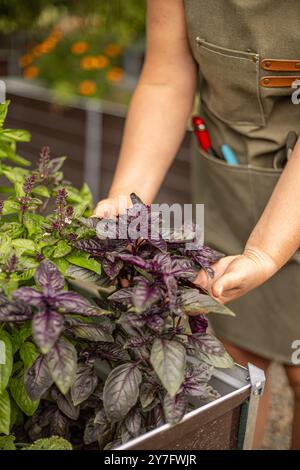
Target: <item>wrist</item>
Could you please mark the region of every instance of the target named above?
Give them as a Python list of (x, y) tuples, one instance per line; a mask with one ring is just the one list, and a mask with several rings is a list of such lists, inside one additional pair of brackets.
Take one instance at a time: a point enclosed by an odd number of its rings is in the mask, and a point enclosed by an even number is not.
[(279, 270), (280, 266), (276, 259), (271, 255), (264, 250), (258, 247), (253, 245), (247, 244), (245, 247), (243, 254), (245, 256), (255, 263), (260, 267), (267, 277), (271, 276)]

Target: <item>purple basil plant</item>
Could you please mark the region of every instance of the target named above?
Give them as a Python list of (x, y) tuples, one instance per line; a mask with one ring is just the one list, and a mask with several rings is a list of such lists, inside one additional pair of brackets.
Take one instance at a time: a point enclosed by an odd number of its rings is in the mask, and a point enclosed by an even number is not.
[[(176, 424), (195, 404), (195, 397), (202, 401), (215, 399), (218, 395), (209, 383), (215, 366), (230, 367), (232, 362), (221, 343), (208, 331), (207, 313), (231, 314), (227, 307), (219, 304), (193, 282), (199, 270), (204, 269), (213, 277), (212, 264), (222, 255), (205, 246), (188, 246), (184, 240), (151, 236), (151, 208), (143, 204), (136, 195), (132, 195), (133, 207), (113, 221), (79, 217), (75, 236), (66, 239), (79, 260), (90, 263), (94, 271), (78, 266), (70, 266), (63, 275), (52, 260), (42, 259), (29, 285), (18, 287), (10, 298), (0, 295), (0, 321), (10, 325), (18, 325), (17, 332), (20, 337), (27, 339), (18, 352), (24, 364), (21, 368), (17, 361), (9, 392), (16, 401), (22, 388), (28, 402), (21, 407), (27, 416), (23, 424), (16, 421), (13, 433), (23, 442), (30, 442), (40, 438), (58, 435), (70, 440), (75, 449), (107, 449), (114, 448), (166, 422)], [(53, 220), (53, 228), (65, 240), (65, 218), (72, 215), (65, 203), (66, 195), (61, 191), (57, 197), (58, 212)], [(141, 213), (149, 226), (142, 236), (134, 236), (129, 229), (132, 222), (138, 222)], [(26, 184), (29, 192), (35, 180), (28, 180)], [(9, 260), (10, 266), (16, 269), (17, 260)], [(123, 238), (116, 236), (122, 230)]]

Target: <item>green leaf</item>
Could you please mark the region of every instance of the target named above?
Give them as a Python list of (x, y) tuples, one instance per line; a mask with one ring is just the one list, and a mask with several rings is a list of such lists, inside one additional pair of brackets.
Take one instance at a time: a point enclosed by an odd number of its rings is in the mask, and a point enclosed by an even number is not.
[(9, 450), (16, 450), (16, 447), (14, 443), (15, 439), (16, 439), (15, 436), (9, 435), (7, 436), (0, 436), (0, 450), (4, 450), (2, 451)]
[(17, 376), (12, 378), (9, 385), (10, 392), (16, 403), (23, 412), (28, 416), (32, 416), (38, 408), (39, 404), (39, 400), (33, 402), (29, 397), (25, 389), (24, 382), (24, 376), (23, 372)]
[(25, 192), (23, 188), (24, 182), (25, 181), (18, 181), (14, 183), (15, 194), (17, 198), (21, 198), (21, 197), (25, 196)]
[(1, 262), (3, 263), (7, 260), (10, 255), (11, 249), (11, 238), (5, 233), (0, 233), (0, 254)]
[(16, 154), (14, 146), (11, 143), (7, 142), (3, 142), (3, 139), (0, 139), (1, 140), (0, 153), (0, 159), (7, 159), (14, 163), (18, 165), (25, 166), (29, 166), (32, 164), (28, 160)]
[(72, 450), (72, 446), (70, 442), (63, 438), (58, 436), (52, 436), (49, 438), (45, 438), (39, 439), (32, 444), (22, 449), (23, 450), (31, 450), (29, 451), (36, 450)]
[(4, 292), (9, 299), (10, 299), (15, 290), (18, 288), (18, 280), (12, 277), (17, 275), (13, 274), (12, 274), (10, 279), (5, 281), (1, 283), (1, 286)]
[(45, 221), (44, 217), (38, 214), (34, 214), (27, 212), (24, 215), (24, 224), (28, 232), (28, 236), (31, 237), (34, 235), (41, 235), (44, 227)]
[(4, 434), (9, 435), (10, 431), (11, 408), (10, 404), (10, 400), (8, 392), (5, 389), (0, 395), (0, 433)]
[(2, 129), (0, 132), (0, 136), (5, 138), (5, 140), (19, 142), (29, 142), (31, 138), (31, 136), (29, 132), (25, 130), (15, 129)]
[(66, 273), (70, 265), (68, 261), (66, 259), (62, 258), (57, 258), (59, 259), (55, 259), (55, 264), (59, 270), (63, 275), (66, 275)]
[(24, 182), (24, 178), (29, 174), (28, 170), (22, 168), (16, 167), (13, 168), (9, 166), (3, 165), (2, 164), (1, 173), (12, 183), (20, 182), (20, 183)]
[(7, 215), (11, 214), (18, 213), (20, 209), (20, 204), (14, 200), (8, 199), (4, 201), (3, 212), (2, 210), (3, 215)]
[(110, 373), (105, 384), (103, 394), (103, 402), (106, 415), (110, 421), (117, 422), (124, 418), (132, 407), (136, 404), (139, 394), (139, 389), (142, 379), (142, 374), (135, 363), (125, 363), (113, 369)]
[(101, 271), (101, 266), (99, 262), (93, 258), (90, 257), (88, 253), (76, 251), (73, 255), (73, 252), (71, 255), (67, 256), (67, 260), (72, 264), (80, 267), (85, 268), (96, 273), (96, 274), (100, 275)]
[(175, 396), (183, 381), (185, 372), (186, 356), (186, 352), (183, 345), (176, 341), (156, 338), (152, 347), (150, 360), (153, 367), (163, 385), (170, 395), (171, 396)]
[(68, 194), (67, 199), (68, 202), (71, 203), (81, 203), (82, 201), (82, 197), (78, 189), (75, 188), (71, 186), (70, 186), (65, 187), (65, 188)]
[(34, 276), (35, 272), (35, 268), (32, 268), (19, 273), (17, 273), (17, 277), (18, 281), (26, 281), (30, 279)]
[(66, 394), (74, 382), (77, 368), (77, 353), (75, 347), (68, 341), (62, 338), (60, 338), (52, 348), (46, 357), (48, 366), (53, 380), (59, 389), (63, 394)]
[(23, 424), (24, 419), (23, 418), (23, 414), (21, 410), (17, 405), (13, 399), (11, 398), (10, 402), (11, 406), (11, 416), (10, 429), (12, 430), (15, 425), (19, 425)]
[(202, 294), (196, 289), (185, 289), (181, 291), (180, 298), (181, 304), (183, 311), (187, 314), (195, 313), (202, 314), (215, 313), (236, 316), (228, 307), (219, 303), (214, 299), (208, 295)]
[(197, 357), (208, 364), (218, 368), (229, 368), (233, 367), (234, 363), (234, 362), (230, 355), (226, 352), (221, 355), (217, 355), (200, 352), (197, 352)]
[(23, 362), (26, 369), (30, 367), (35, 361), (39, 355), (39, 353), (35, 345), (31, 342), (27, 342), (23, 343), (20, 349), (20, 356)]
[(43, 238), (38, 241), (38, 243), (37, 247), (39, 251), (43, 249), (45, 247), (52, 246), (56, 244), (57, 242), (57, 238), (53, 236), (49, 235), (45, 235)]
[(93, 206), (93, 197), (90, 189), (86, 182), (85, 182), (80, 190), (80, 194), (82, 199), (82, 202), (86, 203), (89, 207)]
[(59, 240), (52, 254), (53, 258), (61, 258), (65, 256), (71, 252), (72, 251), (72, 247), (64, 240)]
[(8, 384), (11, 375), (13, 362), (13, 349), (11, 339), (11, 337), (6, 331), (2, 330), (0, 332), (0, 345), (1, 351), (0, 372), (0, 393), (2, 393), (6, 388)]
[(74, 206), (73, 218), (76, 219), (77, 219), (83, 215), (88, 207), (88, 204), (84, 202), (81, 203)]
[(0, 128), (2, 128), (5, 121), (7, 115), (8, 109), (10, 102), (10, 100), (6, 100), (6, 101), (0, 104)]
[(34, 254), (36, 250), (35, 244), (34, 241), (27, 239), (23, 238), (20, 238), (12, 240), (12, 243), (11, 243), (14, 248), (20, 250), (20, 253), (25, 253)]
[(38, 196), (48, 198), (51, 196), (49, 190), (46, 186), (42, 185), (40, 185), (33, 188), (32, 193)]
[(24, 232), (24, 228), (23, 225), (18, 222), (8, 222), (10, 223), (6, 223), (1, 227), (2, 231), (6, 234), (12, 239), (18, 238), (22, 236)]

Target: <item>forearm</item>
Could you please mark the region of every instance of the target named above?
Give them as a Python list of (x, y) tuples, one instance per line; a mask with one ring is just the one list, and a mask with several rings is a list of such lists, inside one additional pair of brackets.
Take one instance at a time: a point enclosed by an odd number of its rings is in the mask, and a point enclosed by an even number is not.
[(266, 254), (275, 262), (277, 270), (285, 264), (300, 246), (300, 139), (299, 139), (293, 153), (284, 170), (266, 207), (259, 221), (253, 231), (246, 245), (246, 252), (251, 253), (252, 249)]
[(192, 107), (195, 90), (192, 83), (186, 91), (182, 86), (163, 83), (156, 84), (141, 80), (133, 97), (126, 122), (120, 156), (112, 186), (109, 194), (110, 198), (135, 191), (145, 202), (152, 202), (177, 152), (186, 130), (186, 126)]

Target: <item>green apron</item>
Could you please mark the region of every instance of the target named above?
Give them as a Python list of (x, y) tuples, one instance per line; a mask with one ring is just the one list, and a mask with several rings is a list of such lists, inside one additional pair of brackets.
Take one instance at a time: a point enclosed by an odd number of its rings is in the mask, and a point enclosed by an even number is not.
[[(215, 149), (219, 152), (221, 144), (226, 143), (233, 148), (239, 159), (239, 166), (229, 166), (223, 161), (197, 148), (193, 161), (194, 202), (205, 204), (205, 243), (228, 255), (241, 253), (277, 182), (282, 170), (273, 169), (274, 157), (284, 156), (286, 138), (290, 130), (300, 134), (300, 105), (292, 104), (291, 95), (295, 90), (288, 86), (282, 86), (289, 77), (296, 76), (300, 79), (299, 59), (300, 55), (300, 0), (184, 0), (188, 33), (191, 50), (196, 61), (199, 65), (199, 83), (201, 103), (200, 114), (207, 124)], [(298, 251), (286, 266), (265, 284), (230, 304), (236, 318), (213, 315), (209, 316), (217, 335), (243, 348), (267, 358), (288, 364), (292, 363), (292, 343), (300, 338), (300, 256)], [(280, 71), (272, 69), (274, 59), (279, 60)]]

